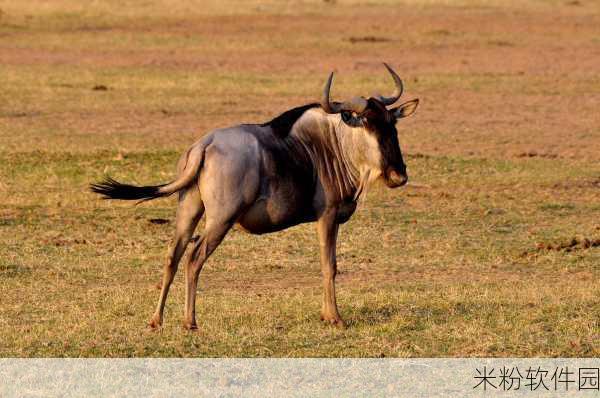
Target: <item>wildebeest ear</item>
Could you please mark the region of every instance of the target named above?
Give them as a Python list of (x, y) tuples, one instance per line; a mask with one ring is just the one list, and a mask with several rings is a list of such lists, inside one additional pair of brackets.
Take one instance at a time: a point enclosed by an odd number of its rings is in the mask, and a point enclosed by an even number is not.
[(396, 108), (394, 108), (390, 110), (394, 115), (397, 119), (403, 118), (409, 116), (414, 113), (418, 105), (419, 101), (418, 99), (414, 99), (414, 100), (409, 101), (402, 104)]

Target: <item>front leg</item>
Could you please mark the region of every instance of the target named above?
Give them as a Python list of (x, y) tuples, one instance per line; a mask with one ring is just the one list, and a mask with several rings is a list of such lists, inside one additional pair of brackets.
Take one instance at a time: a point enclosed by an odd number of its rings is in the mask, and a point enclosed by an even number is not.
[(321, 313), (321, 319), (337, 326), (343, 327), (344, 323), (339, 314), (337, 307), (335, 292), (335, 277), (337, 272), (336, 253), (336, 243), (339, 225), (336, 221), (337, 211), (336, 207), (325, 211), (317, 222), (320, 247), (320, 258), (323, 280), (324, 291), (323, 300), (323, 305)]

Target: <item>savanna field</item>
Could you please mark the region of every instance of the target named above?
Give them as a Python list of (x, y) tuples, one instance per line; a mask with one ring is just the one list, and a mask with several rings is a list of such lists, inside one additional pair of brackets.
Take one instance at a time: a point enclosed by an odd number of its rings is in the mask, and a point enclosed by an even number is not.
[[(595, 357), (600, 351), (600, 2), (589, 0), (230, 1), (189, 1), (101, 2), (0, 0), (0, 357), (77, 356), (411, 357), (530, 356)], [(397, 125), (410, 179), (408, 186), (392, 191), (381, 185), (372, 186), (352, 219), (341, 228), (338, 246), (338, 304), (347, 329), (325, 326), (319, 319), (322, 292), (316, 227), (309, 223), (274, 234), (252, 236), (234, 228), (207, 263), (200, 276), (197, 306), (198, 332), (182, 329), (184, 290), (181, 266), (168, 299), (163, 330), (151, 332), (146, 326), (158, 298), (162, 266), (174, 227), (176, 197), (140, 204), (103, 201), (88, 191), (88, 184), (109, 175), (123, 181), (148, 185), (172, 180), (179, 154), (209, 130), (245, 122), (262, 123), (294, 106), (318, 101), (328, 72), (337, 70), (333, 98), (391, 92), (393, 85), (381, 62), (389, 62), (405, 81), (404, 99), (421, 98), (418, 112)]]

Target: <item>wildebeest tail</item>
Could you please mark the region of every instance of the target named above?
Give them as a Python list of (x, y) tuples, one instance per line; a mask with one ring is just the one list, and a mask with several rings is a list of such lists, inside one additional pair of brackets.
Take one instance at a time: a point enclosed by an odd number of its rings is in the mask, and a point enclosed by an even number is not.
[(138, 186), (121, 183), (109, 177), (107, 177), (101, 182), (90, 185), (90, 191), (101, 195), (106, 199), (133, 200), (145, 201), (161, 197), (168, 196), (190, 185), (197, 177), (203, 162), (205, 145), (192, 147), (180, 161), (183, 166), (179, 176), (175, 181), (166, 184), (151, 186)]
[(149, 200), (169, 195), (169, 193), (160, 192), (160, 189), (166, 185), (150, 186), (137, 186), (121, 183), (107, 176), (102, 182), (93, 184), (90, 185), (90, 190), (95, 193), (102, 195), (104, 199), (135, 200)]

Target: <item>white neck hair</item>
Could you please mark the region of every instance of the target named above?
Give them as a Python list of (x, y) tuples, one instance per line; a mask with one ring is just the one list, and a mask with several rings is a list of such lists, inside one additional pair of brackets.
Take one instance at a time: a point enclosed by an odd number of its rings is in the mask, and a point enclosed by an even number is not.
[(320, 178), (325, 179), (336, 192), (340, 199), (356, 201), (365, 193), (368, 185), (377, 175), (362, 161), (361, 149), (365, 149), (361, 132), (355, 131), (360, 128), (352, 128), (343, 122), (339, 114), (331, 115), (325, 113), (319, 107), (307, 111), (294, 126), (292, 134), (300, 140), (314, 163)]

